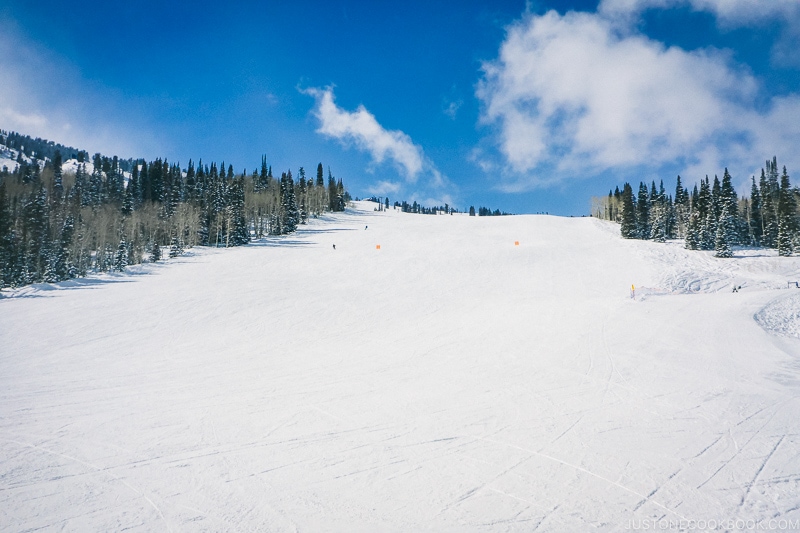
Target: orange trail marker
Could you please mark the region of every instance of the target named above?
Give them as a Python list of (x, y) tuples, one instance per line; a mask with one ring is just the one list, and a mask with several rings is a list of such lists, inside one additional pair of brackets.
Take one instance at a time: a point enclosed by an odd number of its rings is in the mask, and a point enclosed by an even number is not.
[(381, 249), (381, 245), (376, 245), (376, 249), (379, 250)]
[(515, 246), (519, 246), (519, 241), (515, 241)]

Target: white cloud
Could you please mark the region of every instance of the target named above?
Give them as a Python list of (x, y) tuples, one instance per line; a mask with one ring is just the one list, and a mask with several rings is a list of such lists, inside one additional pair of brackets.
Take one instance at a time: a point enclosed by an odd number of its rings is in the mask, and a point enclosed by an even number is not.
[[(443, 193), (444, 190), (455, 190), (454, 185), (438, 170), (436, 166), (424, 153), (423, 149), (412, 141), (410, 136), (400, 130), (386, 130), (362, 104), (353, 112), (345, 110), (336, 104), (332, 87), (321, 88), (309, 88), (300, 91), (315, 98), (316, 104), (312, 112), (319, 121), (318, 133), (341, 142), (344, 146), (353, 145), (358, 149), (369, 154), (375, 166), (387, 161), (392, 162), (404, 180), (380, 180), (366, 188), (368, 193), (380, 196), (393, 195), (402, 195), (411, 201), (427, 196), (426, 202), (434, 198), (452, 200), (451, 196)], [(412, 192), (406, 188), (412, 184), (416, 184), (416, 189)]]
[[(571, 12), (562, 16), (553, 11), (540, 16), (530, 16), (510, 27), (497, 60), (484, 64), (484, 76), (476, 92), (483, 104), (482, 122), (495, 127), (497, 144), (509, 168), (503, 186), (510, 191), (618, 169), (653, 169), (677, 164), (689, 169), (701, 164), (731, 165), (757, 162), (784, 147), (787, 151), (800, 140), (800, 106), (794, 98), (773, 101), (768, 111), (760, 113), (753, 108), (759, 85), (754, 76), (732, 64), (727, 54), (712, 49), (689, 52), (675, 47), (669, 47), (638, 34), (621, 34), (607, 18), (596, 14)], [(636, 4), (643, 0), (615, 0), (619, 4)], [(775, 135), (775, 121), (783, 125), (780, 135)], [(652, 4), (669, 0), (648, 0)]]
[(369, 194), (380, 196), (385, 196), (389, 194), (396, 194), (401, 190), (402, 186), (401, 183), (381, 180), (366, 189)]
[(684, 6), (689, 6), (692, 10), (713, 13), (723, 27), (751, 26), (769, 20), (777, 19), (797, 23), (800, 15), (800, 3), (796, 0), (766, 0), (762, 1), (746, 0), (602, 0), (598, 8), (599, 12), (611, 17), (628, 16), (635, 16), (648, 9), (666, 9)]
[(337, 106), (334, 100), (333, 89), (328, 87), (324, 89), (310, 88), (302, 91), (316, 98), (315, 116), (319, 119), (320, 125), (317, 132), (328, 137), (336, 139), (344, 143), (352, 143), (361, 150), (369, 152), (375, 163), (381, 163), (388, 158), (393, 161), (404, 174), (408, 181), (415, 182), (426, 167), (432, 167), (425, 157), (422, 148), (414, 144), (411, 138), (400, 130), (386, 130), (364, 106), (360, 105), (356, 111), (349, 112)]
[(448, 102), (443, 111), (445, 114), (453, 120), (455, 120), (458, 111), (463, 104), (463, 100), (459, 100), (453, 101)]
[(773, 65), (785, 68), (800, 68), (800, 56), (796, 52), (800, 43), (800, 0), (764, 0), (760, 1), (748, 0), (601, 0), (597, 12), (621, 28), (630, 28), (639, 18), (642, 13), (648, 10), (663, 10), (687, 7), (696, 12), (706, 12), (712, 14), (716, 19), (718, 27), (723, 30), (745, 27), (752, 28), (771, 24), (778, 28), (778, 36), (772, 47), (770, 60)]

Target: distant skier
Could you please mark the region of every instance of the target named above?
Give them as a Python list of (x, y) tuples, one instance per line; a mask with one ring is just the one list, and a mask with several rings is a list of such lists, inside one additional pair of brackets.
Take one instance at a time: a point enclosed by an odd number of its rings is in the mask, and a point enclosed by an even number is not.
[(365, 230), (369, 229), (368, 228), (368, 226), (365, 226)]
[(333, 246), (332, 244), (334, 251), (336, 248), (335, 244), (334, 243)]

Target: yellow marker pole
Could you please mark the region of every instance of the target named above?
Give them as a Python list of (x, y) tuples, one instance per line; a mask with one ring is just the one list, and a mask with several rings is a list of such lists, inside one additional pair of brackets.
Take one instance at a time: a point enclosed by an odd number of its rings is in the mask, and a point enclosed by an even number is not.
[(633, 284), (631, 286), (631, 298), (634, 299), (635, 299), (635, 288)]

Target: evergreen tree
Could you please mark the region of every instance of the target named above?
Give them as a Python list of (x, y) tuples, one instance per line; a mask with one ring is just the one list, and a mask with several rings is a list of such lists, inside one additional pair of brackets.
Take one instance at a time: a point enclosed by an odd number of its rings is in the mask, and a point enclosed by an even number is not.
[(48, 254), (48, 239), (49, 229), (47, 193), (41, 183), (38, 190), (30, 195), (29, 199), (24, 208), (25, 212), (24, 229), (23, 237), (25, 241), (26, 253), (26, 283), (42, 281)]
[(71, 192), (77, 203), (81, 206), (89, 205), (90, 196), (87, 193), (88, 186), (86, 180), (86, 174), (85, 165), (81, 163), (76, 170), (74, 187)]
[(7, 199), (6, 186), (5, 180), (0, 183), (0, 288), (6, 287), (12, 285), (13, 271), (12, 257), (14, 257), (14, 253), (13, 244), (14, 240), (12, 235), (13, 221), (11, 209)]
[(725, 204), (723, 208), (720, 218), (717, 224), (714, 249), (716, 257), (725, 258), (729, 258), (733, 256), (731, 245), (731, 239), (735, 229), (735, 223), (734, 218), (730, 211), (729, 205)]
[(196, 195), (197, 191), (196, 173), (193, 162), (190, 158), (187, 168), (186, 172), (185, 185), (185, 191), (184, 196), (186, 200), (192, 203), (196, 201), (197, 197)]
[(104, 157), (104, 168), (108, 169), (106, 176), (106, 196), (108, 203), (112, 203), (120, 206), (123, 200), (124, 188), (124, 178), (120, 166), (120, 162), (119, 157), (115, 156), (111, 159)]
[(52, 254), (54, 258), (51, 278), (51, 281), (61, 281), (75, 277), (75, 270), (70, 260), (70, 251), (73, 243), (74, 227), (74, 218), (69, 214), (65, 219), (61, 230), (58, 245), (54, 247), (54, 253)]
[[(777, 206), (769, 182), (763, 168), (760, 180), (760, 187), (762, 206), (761, 212), (762, 238), (762, 244), (767, 247), (775, 247), (777, 238), (778, 227), (777, 214)], [(771, 163), (767, 161), (768, 166)]]
[(148, 166), (146, 161), (142, 161), (141, 167), (139, 171), (139, 180), (141, 192), (141, 203), (150, 202), (153, 198), (153, 189)]
[(751, 192), (749, 216), (749, 224), (751, 240), (751, 244), (756, 246), (760, 245), (763, 233), (761, 203), (761, 195), (753, 175), (751, 186)]
[(779, 197), (780, 188), (778, 179), (779, 173), (775, 155), (770, 163), (769, 159), (766, 163), (767, 169), (767, 177), (768, 187), (774, 203), (777, 204)]
[(778, 227), (777, 244), (778, 256), (788, 256), (792, 255), (794, 249), (791, 229), (789, 219), (781, 216)]
[(632, 188), (629, 183), (625, 183), (623, 189), (622, 193), (621, 234), (623, 238), (631, 239), (640, 237), (636, 218), (636, 207), (634, 203)]
[(667, 236), (668, 226), (668, 212), (666, 202), (666, 197), (662, 181), (660, 190), (656, 189), (654, 181), (651, 188), (651, 194), (649, 199), (650, 205), (650, 233), (644, 237), (660, 242), (665, 242)]
[(165, 199), (164, 194), (165, 169), (166, 161), (158, 158), (148, 167), (148, 172), (150, 187), (150, 197), (147, 199), (153, 202), (163, 203)]
[(300, 167), (298, 172), (299, 178), (297, 189), (299, 220), (299, 224), (305, 224), (308, 217), (308, 210), (307, 199), (308, 193), (304, 167)]
[(118, 246), (117, 251), (115, 258), (114, 265), (114, 270), (120, 272), (124, 271), (128, 264), (128, 248), (127, 244), (124, 239), (121, 239)]
[(650, 201), (647, 186), (641, 182), (640, 183), (636, 207), (637, 207), (637, 214), (636, 218), (638, 227), (637, 228), (638, 238), (645, 239), (649, 237), (650, 231), (650, 222), (649, 218), (650, 210)]
[(328, 195), (329, 203), (328, 207), (330, 211), (336, 211), (337, 203), (336, 197), (337, 195), (337, 187), (336, 182), (333, 177), (329, 167), (328, 172)]
[(736, 217), (738, 210), (738, 199), (737, 194), (732, 184), (732, 179), (727, 168), (725, 168), (720, 190), (720, 201), (723, 210), (727, 205), (730, 217)]
[(685, 238), (685, 248), (692, 250), (697, 250), (701, 248), (701, 230), (700, 232), (701, 225), (700, 214), (698, 210), (693, 210), (690, 215)]
[(657, 203), (651, 208), (652, 220), (650, 236), (650, 239), (662, 243), (666, 241), (667, 235), (667, 226), (668, 214), (663, 204)]
[(715, 174), (715, 178), (711, 190), (711, 202), (712, 208), (714, 215), (714, 219), (717, 220), (720, 218), (723, 206), (721, 196), (721, 185), (719, 179)]
[(129, 216), (133, 212), (134, 208), (133, 188), (130, 181), (129, 184), (125, 191), (123, 198), (122, 207), (121, 211), (124, 216)]
[(132, 167), (131, 174), (126, 190), (126, 195), (130, 194), (129, 206), (131, 210), (137, 209), (141, 204), (142, 198), (139, 166), (138, 162), (135, 162)]
[(152, 262), (156, 262), (160, 260), (161, 260), (162, 256), (160, 247), (158, 243), (159, 242), (154, 242), (152, 246), (152, 248), (150, 256), (150, 261)]
[(281, 233), (286, 234), (291, 233), (295, 231), (299, 221), (299, 213), (296, 202), (293, 179), (290, 170), (286, 173), (282, 174), (281, 181), (282, 212), (281, 229)]
[(676, 181), (676, 189), (674, 198), (674, 202), (676, 205), (680, 204), (684, 204), (688, 202), (688, 198), (684, 195), (688, 194), (684, 188), (683, 189), (681, 178), (678, 174)]
[(205, 198), (204, 196), (206, 191), (206, 173), (201, 159), (199, 159), (195, 178), (195, 188), (193, 196), (198, 202), (201, 206)]
[(63, 195), (63, 171), (62, 166), (63, 164), (61, 152), (57, 149), (52, 160), (53, 168), (53, 176), (54, 180), (53, 189), (54, 193), (57, 198), (61, 198)]
[(324, 181), (323, 166), (321, 162), (318, 165), (317, 169), (316, 182), (315, 186), (321, 188), (325, 185)]
[(716, 242), (717, 223), (714, 217), (713, 209), (710, 209), (703, 220), (701, 221), (700, 232), (700, 249), (705, 250), (714, 250)]
[(778, 252), (780, 256), (790, 256), (793, 252), (793, 235), (797, 226), (796, 216), (797, 210), (794, 194), (791, 189), (789, 177), (785, 165), (784, 167), (780, 182), (778, 212), (779, 221), (778, 225), (777, 242)]
[(230, 213), (229, 232), (229, 243), (235, 246), (247, 244), (250, 240), (250, 236), (245, 213), (245, 203), (244, 176), (234, 179), (229, 190), (229, 203), (228, 208)]
[(95, 207), (99, 205), (103, 199), (103, 190), (102, 161), (102, 156), (98, 153), (94, 155), (92, 172), (89, 177), (87, 193), (87, 199), (88, 205)]
[(175, 258), (183, 253), (183, 248), (177, 236), (173, 235), (170, 246), (169, 254), (169, 258)]
[(680, 175), (678, 175), (676, 182), (676, 189), (674, 201), (676, 236), (681, 237), (686, 237), (686, 233), (689, 221), (690, 209), (690, 200), (688, 192), (683, 186), (682, 184)]
[(700, 189), (698, 194), (696, 203), (701, 219), (704, 220), (708, 214), (712, 211), (712, 207), (711, 188), (710, 188), (708, 176), (706, 176), (705, 180), (701, 180), (700, 185)]
[(165, 210), (167, 217), (172, 217), (178, 208), (183, 199), (182, 196), (182, 179), (179, 167), (175, 166), (170, 170), (169, 190), (168, 201), (165, 205)]
[(341, 178), (337, 181), (336, 188), (336, 196), (335, 211), (344, 212), (346, 207), (345, 190)]
[(720, 190), (720, 203), (721, 207), (720, 214), (722, 218), (726, 206), (728, 210), (729, 222), (726, 228), (727, 236), (730, 245), (739, 244), (739, 232), (738, 215), (738, 196), (732, 184), (732, 179), (727, 168), (725, 168)]

